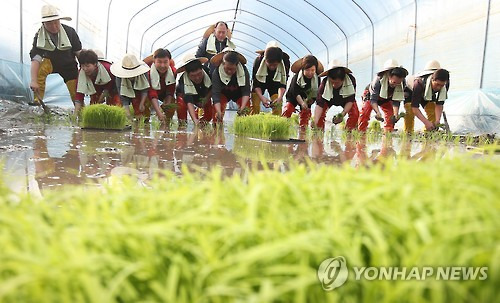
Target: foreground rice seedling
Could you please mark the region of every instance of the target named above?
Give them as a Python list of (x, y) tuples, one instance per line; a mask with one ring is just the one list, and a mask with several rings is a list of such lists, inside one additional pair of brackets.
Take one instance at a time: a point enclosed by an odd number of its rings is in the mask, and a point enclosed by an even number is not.
[(289, 119), (269, 114), (258, 114), (260, 115), (242, 116), (237, 117), (234, 122), (234, 132), (238, 135), (253, 136), (265, 139), (288, 139), (293, 132), (293, 124)]
[[(0, 302), (353, 302), (495, 302), (500, 281), (498, 257), (500, 253), (500, 189), (497, 184), (500, 164), (495, 158), (445, 158), (425, 162), (387, 162), (369, 169), (339, 168), (322, 165), (297, 165), (287, 172), (268, 170), (247, 172), (243, 180), (239, 175), (223, 178), (219, 169), (203, 175), (186, 173), (184, 177), (178, 178), (169, 173), (150, 182), (150, 189), (139, 186), (134, 179), (113, 179), (101, 188), (76, 188), (46, 193), (43, 199), (12, 195), (0, 180)], [(439, 266), (488, 267), (487, 280), (439, 280), (435, 278), (402, 280), (357, 279), (352, 266), (435, 267)], [(332, 291), (324, 291), (317, 277), (317, 269), (324, 259), (344, 256), (350, 269), (347, 283)]]
[(82, 111), (82, 124), (84, 128), (107, 129), (119, 130), (124, 129), (127, 123), (127, 117), (124, 109), (120, 107), (114, 106), (110, 106), (103, 104), (97, 104), (84, 107)]

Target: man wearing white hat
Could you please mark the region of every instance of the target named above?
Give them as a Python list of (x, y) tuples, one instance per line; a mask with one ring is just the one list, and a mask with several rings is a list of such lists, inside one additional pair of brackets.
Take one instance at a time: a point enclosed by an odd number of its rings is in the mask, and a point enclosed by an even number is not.
[(323, 79), (319, 88), (318, 96), (316, 103), (314, 118), (314, 122), (315, 126), (324, 130), (326, 113), (331, 106), (341, 106), (344, 110), (335, 117), (333, 122), (337, 124), (342, 122), (345, 115), (349, 115), (345, 126), (347, 130), (352, 130), (357, 128), (359, 113), (355, 98), (356, 82), (351, 70), (346, 67), (338, 60), (333, 60), (329, 65), (327, 70), (320, 74), (320, 77), (327, 76)]
[[(212, 102), (212, 83), (210, 77), (203, 66), (209, 59), (201, 57), (196, 58), (194, 54), (186, 54), (181, 64), (177, 69), (177, 71), (180, 75), (176, 90), (176, 94), (178, 101), (186, 104), (189, 113), (195, 125), (197, 125), (201, 122), (209, 123), (213, 119)], [(197, 109), (203, 108), (203, 114), (201, 118), (198, 117)]]
[[(116, 62), (112, 64), (110, 69), (113, 75), (115, 75), (118, 89), (123, 107), (126, 109), (126, 113), (130, 116), (130, 104), (132, 103), (135, 116), (142, 116), (145, 107), (141, 108), (145, 103), (150, 85), (147, 75), (147, 73), (150, 69), (144, 62), (140, 61), (133, 54), (126, 54), (120, 62)], [(158, 107), (157, 112), (161, 112)]]
[[(411, 93), (404, 105), (406, 112), (404, 119), (405, 123), (405, 131), (411, 134), (414, 130), (414, 119), (416, 115), (424, 124), (427, 130), (432, 130), (438, 125), (442, 115), (444, 102), (447, 98), (447, 94), (449, 87), (449, 72), (441, 67), (437, 60), (432, 60), (426, 63), (425, 70), (413, 76), (408, 77), (407, 82), (407, 90)], [(428, 116), (426, 118), (422, 113), (419, 108), (421, 105)]]
[(75, 106), (83, 107), (85, 94), (90, 96), (90, 104), (99, 104), (105, 102), (109, 105), (122, 106), (116, 85), (116, 81), (114, 76), (110, 71), (111, 63), (104, 59), (99, 59), (97, 52), (90, 50), (81, 50), (79, 57), (79, 61), (81, 68), (78, 75), (78, 80), (75, 101)]
[(212, 75), (212, 98), (215, 111), (214, 118), (214, 122), (222, 122), (227, 104), (229, 100), (235, 101), (239, 107), (238, 114), (244, 114), (244, 109), (249, 108), (250, 90), (250, 80), (249, 73), (245, 65), (246, 59), (243, 55), (230, 48), (225, 48), (222, 52), (212, 57), (211, 62), (216, 67)]
[[(405, 94), (404, 90), (406, 85), (405, 78), (408, 74), (407, 70), (400, 66), (397, 61), (393, 59), (389, 59), (384, 64), (383, 68), (377, 74), (369, 86), (369, 101), (365, 101), (359, 118), (358, 127), (359, 131), (366, 131), (372, 110), (374, 110), (376, 114), (376, 119), (380, 121), (385, 121), (384, 129), (389, 132), (394, 130), (393, 118), (395, 109), (399, 109), (399, 103), (405, 100)], [(379, 107), (381, 108), (384, 113), (384, 117), (383, 119)]]
[[(60, 19), (70, 21), (71, 17), (61, 16), (58, 9), (54, 6), (50, 5), (43, 5), (41, 12), (42, 17), (41, 19), (42, 25), (35, 35), (32, 48), (30, 52), (31, 64), (31, 80), (30, 87), (34, 93), (36, 103), (44, 98), (46, 83), (46, 79), (49, 74), (56, 73), (62, 77), (67, 87), (73, 102), (75, 101), (76, 90), (76, 86), (78, 75), (78, 70), (76, 58), (82, 48), (81, 42), (75, 30), (71, 27), (60, 23)], [(79, 111), (80, 107), (75, 102), (75, 114)]]
[[(281, 50), (279, 43), (275, 41), (271, 41), (266, 44), (266, 49), (257, 51), (259, 55), (254, 62), (252, 77), (252, 113), (257, 115), (260, 111), (260, 106), (261, 102), (266, 107), (272, 107), (272, 113), (275, 115), (281, 115), (283, 97), (285, 95), (288, 76), (288, 71), (290, 67), (290, 63), (289, 56)], [(266, 89), (270, 97), (270, 100), (264, 96)]]
[[(218, 21), (215, 25), (211, 25), (205, 32), (196, 52), (196, 57), (201, 57), (206, 58), (209, 60), (215, 55), (221, 52), (227, 47), (234, 49), (237, 48), (230, 39), (232, 34), (226, 22)], [(215, 67), (211, 65), (210, 60), (205, 64), (209, 69), (209, 75), (211, 76)]]
[(324, 71), (324, 68), (321, 62), (313, 55), (306, 55), (293, 63), (291, 67), (292, 72), (295, 74), (292, 79), (289, 87), (286, 93), (286, 97), (287, 101), (284, 109), (282, 115), (284, 117), (290, 118), (295, 111), (297, 106), (300, 106), (299, 125), (302, 128), (306, 128), (309, 122), (311, 115), (311, 106), (316, 99), (318, 92), (319, 83), (320, 79), (318, 75)]

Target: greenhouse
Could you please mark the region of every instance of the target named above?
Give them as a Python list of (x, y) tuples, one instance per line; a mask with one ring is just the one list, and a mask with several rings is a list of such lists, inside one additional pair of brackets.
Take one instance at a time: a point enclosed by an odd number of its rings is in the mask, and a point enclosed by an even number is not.
[(103, 1), (21, 0), (4, 2), (0, 47), (0, 302), (497, 302), (500, 279), (500, 157), (500, 0), (457, 1), (445, 0), (337, 0), (331, 1), (299, 0)]

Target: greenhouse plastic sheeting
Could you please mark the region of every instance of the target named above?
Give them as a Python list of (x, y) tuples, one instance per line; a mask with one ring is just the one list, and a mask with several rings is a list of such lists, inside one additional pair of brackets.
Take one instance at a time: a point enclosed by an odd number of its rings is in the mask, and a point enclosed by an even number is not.
[(474, 91), (457, 93), (453, 93), (450, 97), (454, 102), (446, 102), (444, 108), (450, 128), (453, 133), (465, 134), (469, 133), (476, 134), (499, 134), (500, 130), (500, 107), (498, 101), (500, 98), (500, 90), (488, 90), (486, 91)]
[[(484, 115), (496, 115), (499, 111), (488, 112), (500, 106), (499, 94), (491, 93), (500, 87), (500, 0), (455, 1), (451, 0), (375, 0), (338, 0), (334, 1), (306, 0), (273, 1), (269, 0), (207, 0), (193, 1), (141, 0), (131, 1), (109, 0), (71, 0), (23, 0), (5, 2), (0, 35), (0, 59), (27, 64), (34, 34), (40, 26), (40, 7), (49, 2), (59, 7), (63, 15), (70, 15), (74, 20), (63, 22), (77, 29), (84, 48), (99, 49), (112, 61), (119, 61), (126, 52), (144, 58), (158, 48), (169, 48), (176, 63), (187, 53), (195, 51), (206, 28), (217, 21), (225, 21), (233, 31), (233, 39), (238, 49), (250, 61), (247, 65), (251, 71), (256, 55), (255, 51), (264, 48), (268, 41), (277, 40), (293, 61), (309, 53), (316, 55), (326, 67), (329, 60), (338, 59), (348, 65), (356, 78), (358, 96), (387, 59), (394, 58), (412, 74), (421, 71), (427, 61), (434, 59), (451, 72), (451, 92), (445, 107), (457, 108), (453, 115), (470, 116), (465, 110), (480, 109), (488, 98), (490, 107), (476, 111)], [(62, 81), (50, 80), (55, 82), (48, 84), (49, 100), (70, 106)], [(2, 76), (12, 79), (11, 71), (27, 69), (10, 65), (7, 71), (3, 64)], [(29, 82), (29, 72), (17, 75), (25, 85)], [(461, 105), (466, 95), (470, 106)], [(13, 94), (5, 91), (5, 84), (0, 94), (4, 95)], [(54, 85), (63, 87), (52, 91)], [(453, 124), (459, 121), (453, 118)]]

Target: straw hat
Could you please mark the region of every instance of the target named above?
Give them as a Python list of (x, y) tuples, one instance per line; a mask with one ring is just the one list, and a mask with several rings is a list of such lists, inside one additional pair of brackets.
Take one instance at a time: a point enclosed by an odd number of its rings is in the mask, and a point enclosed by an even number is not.
[(331, 61), (328, 66), (328, 69), (323, 72), (319, 75), (321, 77), (326, 76), (330, 70), (337, 68), (344, 68), (344, 69), (347, 74), (351, 73), (353, 72), (338, 60), (336, 59), (335, 59)]
[(52, 5), (48, 4), (49, 5), (44, 5), (41, 10), (41, 22), (48, 22), (50, 21), (63, 19), (64, 20), (71, 21), (72, 19), (71, 17), (65, 16), (60, 16), (58, 8)]
[(227, 52), (236, 52), (238, 55), (240, 63), (245, 64), (246, 64), (247, 61), (245, 57), (244, 56), (233, 49), (229, 47), (226, 47), (219, 53), (211, 58), (210, 63), (216, 66), (219, 66), (221, 63), (223, 59), (224, 54)]
[[(273, 47), (282, 49), (281, 48), (280, 45), (277, 41), (270, 41), (266, 44), (266, 48), (263, 50), (257, 50), (256, 53), (263, 55), (268, 48), (273, 48)], [(283, 59), (288, 59), (291, 57), (288, 54), (283, 51)]]
[(204, 57), (195, 57), (195, 55), (191, 53), (189, 53), (184, 56), (180, 66), (177, 67), (177, 74), (179, 74), (183, 72), (185, 70), (185, 66), (189, 63), (197, 60), (200, 61), (201, 64), (208, 62), (208, 59)]
[(151, 69), (143, 62), (138, 60), (135, 55), (131, 54), (126, 54), (120, 63), (117, 62), (112, 64), (110, 69), (111, 73), (117, 77), (122, 78), (132, 78), (143, 74), (149, 71)]
[[(298, 73), (302, 68), (304, 59), (308, 56), (313, 56), (311, 55), (307, 55), (295, 61), (291, 66), (291, 71), (294, 73)], [(316, 73), (319, 74), (323, 73), (324, 69), (324, 67), (320, 61), (318, 59), (318, 67)]]
[(418, 76), (422, 76), (434, 73), (436, 70), (441, 69), (440, 63), (436, 60), (431, 60), (427, 62), (423, 71), (419, 73), (418, 72)]
[[(214, 24), (210, 26), (209, 26), (205, 32), (203, 36), (203, 38), (207, 38), (212, 34), (215, 32), (215, 24)], [(227, 38), (230, 39), (231, 39), (232, 35), (232, 33), (228, 26), (227, 27), (228, 29), (227, 34)], [(222, 21), (216, 22), (219, 23), (223, 22), (224, 24), (226, 23)]]
[(405, 71), (406, 75), (408, 75), (408, 71), (400, 65), (399, 65), (397, 61), (393, 59), (388, 59), (384, 64), (382, 70), (381, 70), (377, 73), (381, 73), (398, 67), (403, 69)]

